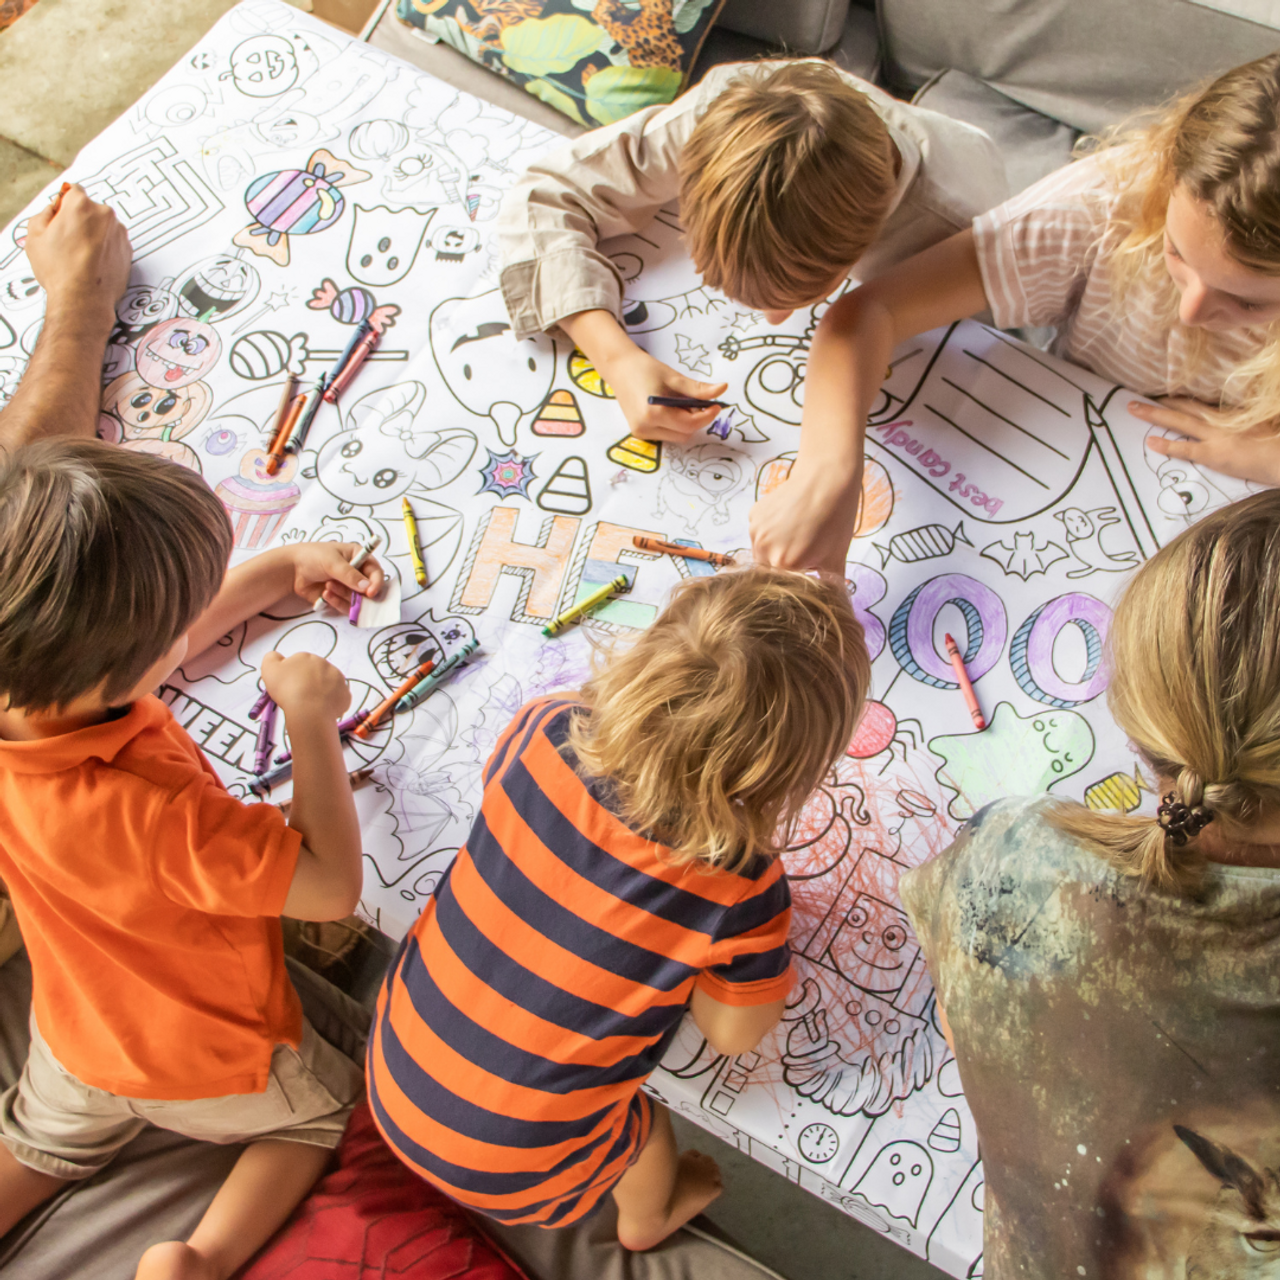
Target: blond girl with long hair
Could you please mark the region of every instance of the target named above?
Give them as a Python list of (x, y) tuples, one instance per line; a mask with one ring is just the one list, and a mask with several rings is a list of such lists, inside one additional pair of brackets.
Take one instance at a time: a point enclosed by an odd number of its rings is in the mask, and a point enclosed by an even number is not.
[(968, 228), (843, 297), (828, 310), (816, 333), (808, 364), (801, 446), (789, 479), (758, 503), (751, 518), (756, 559), (782, 565), (842, 568), (857, 516), (866, 418), (894, 347), (909, 337), (989, 308), (998, 327), (1055, 326), (1054, 352), (1147, 396), (1165, 399), (1160, 407), (1131, 402), (1133, 415), (1192, 439), (1149, 438), (1152, 450), (1247, 479), (1280, 485), (1280, 105), (1280, 53), (1236, 68), (1171, 105), (1153, 122), (1093, 142), (1075, 162), (979, 218)]
[(972, 818), (949, 851), (901, 878), (901, 892), (934, 978), (940, 1027), (948, 1028), (985, 1163), (985, 1273), (989, 1280), (1023, 1277), (1271, 1276), (1280, 1253), (1280, 491), (1267, 491), (1209, 515), (1146, 562), (1123, 593), (1110, 632), (1110, 711), (1143, 759), (1159, 808), (1148, 814), (1105, 813), (1046, 798), (1000, 801)]
[(688, 1010), (717, 1053), (747, 1053), (780, 1018), (790, 983), (789, 896), (777, 840), (849, 742), (869, 683), (870, 659), (843, 580), (757, 566), (687, 582), (635, 644), (614, 654), (581, 691), (528, 703), (502, 735), (485, 772), (481, 811), (470, 837), (414, 926), (384, 985), (367, 1065), (372, 1111), (388, 1143), (411, 1168), (464, 1203), (503, 1222), (562, 1227), (585, 1217), (613, 1195), (619, 1241), (631, 1250), (653, 1247), (707, 1205), (721, 1189), (715, 1162), (693, 1151), (678, 1156), (670, 1117), (641, 1091)]

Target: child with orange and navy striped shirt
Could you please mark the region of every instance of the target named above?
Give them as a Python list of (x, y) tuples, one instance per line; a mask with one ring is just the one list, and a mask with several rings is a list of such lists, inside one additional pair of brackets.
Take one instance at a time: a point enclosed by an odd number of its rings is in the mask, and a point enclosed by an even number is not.
[(719, 1168), (697, 1152), (678, 1153), (669, 1114), (640, 1091), (689, 1012), (713, 1049), (726, 1055), (748, 1052), (778, 1023), (790, 984), (790, 897), (776, 842), (852, 737), (869, 681), (869, 658), (842, 579), (755, 566), (687, 581), (645, 635), (609, 659), (580, 692), (526, 704), (503, 733), (485, 770), (482, 808), (471, 834), (403, 945), (381, 992), (367, 1068), (372, 1112), (387, 1141), (407, 1165), (462, 1203), (504, 1222), (560, 1226), (581, 1220), (612, 1193), (618, 1207), (618, 1239), (631, 1250), (653, 1247), (704, 1208), (720, 1191)]

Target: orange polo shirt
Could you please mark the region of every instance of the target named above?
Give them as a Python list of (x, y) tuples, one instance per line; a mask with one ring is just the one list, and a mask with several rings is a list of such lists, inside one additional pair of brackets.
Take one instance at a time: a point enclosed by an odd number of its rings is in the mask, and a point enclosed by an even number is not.
[(9, 887), (31, 959), (35, 1021), (58, 1061), (84, 1082), (122, 1097), (191, 1099), (264, 1091), (275, 1044), (299, 1045), (302, 1012), (284, 965), (279, 918), (291, 883), (302, 840), (273, 805), (245, 805), (229, 795), (197, 747), (159, 699), (146, 696), (118, 719), (38, 741), (0, 741), (0, 875)]

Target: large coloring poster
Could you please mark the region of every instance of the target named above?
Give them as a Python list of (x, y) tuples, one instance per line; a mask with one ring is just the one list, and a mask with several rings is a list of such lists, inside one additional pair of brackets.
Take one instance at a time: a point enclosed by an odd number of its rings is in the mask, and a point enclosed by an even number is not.
[[(561, 339), (512, 340), (498, 285), (493, 222), (504, 188), (555, 137), (269, 0), (245, 0), (129, 112), (86, 149), (68, 173), (125, 220), (137, 257), (104, 370), (101, 435), (201, 472), (230, 512), (239, 559), (296, 539), (381, 540), (394, 582), (383, 625), (358, 629), (339, 616), (284, 606), (233, 631), (211, 652), (189, 660), (163, 695), (235, 793), (248, 797), (258, 665), (267, 650), (319, 652), (348, 674), (357, 710), (380, 701), (421, 659), (479, 640), (479, 658), (427, 701), (347, 751), (373, 778), (355, 794), (366, 839), (365, 913), (392, 935), (406, 930), (466, 835), (477, 807), (481, 766), (509, 717), (528, 698), (581, 681), (592, 657), (583, 627), (544, 640), (543, 623), (621, 571), (629, 589), (597, 612), (593, 633), (625, 637), (648, 625), (681, 575), (715, 572), (706, 564), (636, 551), (636, 532), (747, 556), (747, 515), (757, 496), (783, 481), (798, 444), (805, 362), (819, 307), (778, 328), (698, 284), (671, 212), (609, 249), (627, 283), (626, 326), (657, 357), (704, 380), (727, 379), (732, 408), (687, 449), (636, 442), (601, 377)], [(973, 322), (915, 339), (895, 354), (868, 431), (863, 513), (846, 576), (874, 661), (873, 701), (845, 757), (812, 802), (789, 851), (798, 985), (783, 1024), (758, 1052), (728, 1060), (712, 1055), (689, 1024), (651, 1083), (656, 1094), (764, 1162), (956, 1275), (981, 1275), (982, 1169), (954, 1063), (936, 1024), (930, 980), (896, 893), (899, 873), (944, 848), (963, 819), (997, 796), (1050, 790), (1098, 807), (1138, 808), (1147, 798), (1132, 756), (1105, 712), (1102, 652), (1115, 591), (1135, 565), (1202, 512), (1239, 495), (1240, 487), (1146, 452), (1124, 391)], [(263, 444), (288, 372), (311, 381), (331, 365), (363, 318), (383, 333), (377, 352), (335, 406), (323, 406), (302, 456), (268, 476)], [(39, 333), (43, 296), (29, 274), (20, 219), (0, 241), (0, 396), (10, 394)], [(942, 647), (955, 634), (991, 724), (976, 733)], [(429, 585), (416, 584), (400, 514), (405, 495), (417, 511)]]

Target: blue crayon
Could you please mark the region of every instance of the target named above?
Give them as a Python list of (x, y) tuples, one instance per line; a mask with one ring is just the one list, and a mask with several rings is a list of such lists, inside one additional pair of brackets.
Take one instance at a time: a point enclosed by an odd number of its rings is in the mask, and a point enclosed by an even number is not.
[(394, 705), (393, 712), (398, 713), (410, 710), (423, 700), (458, 669), (468, 657), (479, 648), (478, 640), (469, 642), (456, 654), (444, 662), (405, 695)]
[(250, 782), (249, 787), (254, 794), (262, 797), (269, 793), (274, 785), (289, 778), (292, 772), (292, 762), (289, 761), (270, 771), (258, 775)]

